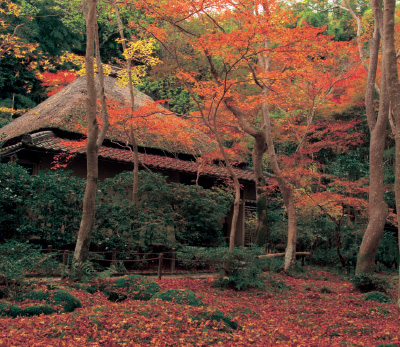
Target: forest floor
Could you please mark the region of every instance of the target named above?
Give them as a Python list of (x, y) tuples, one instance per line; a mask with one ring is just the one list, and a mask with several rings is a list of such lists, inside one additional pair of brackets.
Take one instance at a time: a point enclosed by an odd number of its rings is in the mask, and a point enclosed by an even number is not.
[[(126, 300), (118, 303), (110, 302), (102, 292), (91, 294), (69, 287), (67, 283), (58, 282), (82, 301), (82, 307), (71, 313), (66, 313), (14, 318), (0, 317), (0, 346), (172, 346), (393, 346), (400, 346), (400, 311), (395, 304), (395, 286), (386, 294), (392, 297), (391, 304), (365, 300), (365, 295), (355, 290), (350, 282), (331, 273), (319, 270), (309, 270), (299, 275), (267, 274), (265, 288), (239, 291), (216, 288), (212, 286), (213, 278), (165, 277), (157, 281), (163, 289), (190, 289), (199, 295), (204, 305), (199, 307), (179, 304), (159, 300), (141, 301)], [(387, 278), (394, 281), (394, 275)]]

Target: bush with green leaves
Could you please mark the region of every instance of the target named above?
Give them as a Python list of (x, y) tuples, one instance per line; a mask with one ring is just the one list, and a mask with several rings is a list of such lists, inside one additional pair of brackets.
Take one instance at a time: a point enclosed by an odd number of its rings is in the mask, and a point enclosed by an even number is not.
[(371, 292), (373, 291), (386, 292), (389, 287), (389, 284), (387, 280), (376, 275), (362, 274), (360, 275), (356, 275), (352, 278), (352, 282), (354, 287), (362, 292)]
[(190, 290), (184, 289), (171, 289), (167, 290), (161, 291), (154, 295), (152, 299), (159, 299), (165, 301), (173, 302), (178, 304), (196, 306), (202, 306), (204, 305), (200, 297)]
[[(208, 309), (207, 310), (196, 315), (190, 318), (194, 321), (206, 321), (210, 322), (210, 328), (225, 330), (226, 328), (235, 330), (240, 328), (237, 322), (233, 321), (231, 317), (218, 310)], [(217, 322), (221, 322), (225, 325), (222, 329), (218, 326), (214, 327), (212, 324), (213, 321)]]
[(26, 216), (25, 206), (26, 202), (29, 198), (32, 191), (31, 187), (32, 183), (32, 178), (26, 169), (16, 164), (8, 163), (0, 163), (0, 240), (3, 238), (8, 238), (17, 236), (16, 233), (21, 221)]
[(215, 286), (234, 288), (237, 290), (244, 290), (250, 287), (257, 288), (261, 288), (265, 286), (265, 280), (263, 272), (264, 265), (266, 261), (264, 258), (258, 258), (258, 255), (262, 254), (263, 250), (260, 248), (248, 248), (238, 247), (231, 251), (226, 248), (218, 248), (211, 250), (209, 256), (210, 261), (217, 260), (219, 265), (219, 277), (216, 281)]
[(244, 290), (250, 287), (262, 288), (265, 284), (265, 280), (263, 274), (263, 269), (268, 261), (264, 258), (257, 257), (263, 253), (263, 248), (259, 247), (243, 248), (245, 247), (237, 247), (232, 251), (225, 247), (212, 248), (198, 247), (182, 247), (178, 253), (177, 257), (180, 262), (188, 266), (195, 265), (199, 262), (206, 264), (210, 267), (215, 267), (219, 272), (218, 278), (214, 284), (219, 287), (230, 288), (234, 288), (238, 290)]
[(72, 176), (72, 172), (60, 170), (54, 171), (41, 171), (38, 175), (32, 176), (31, 192), (25, 204), (26, 216), (20, 220), (19, 232), (20, 236), (24, 235), (29, 236), (35, 236), (56, 247), (64, 247), (75, 243), (81, 217), (83, 195), (84, 193), (84, 180), (80, 178)]
[(182, 184), (168, 183), (163, 175), (139, 171), (140, 184), (138, 193), (139, 199), (139, 206), (135, 207), (132, 201), (133, 172), (125, 172), (103, 182), (99, 187), (98, 208), (93, 237), (93, 242), (106, 248), (116, 248), (121, 251), (131, 249), (151, 250), (153, 244), (173, 247), (176, 241), (180, 243), (192, 245), (205, 244), (209, 245), (223, 243), (221, 219), (227, 214), (232, 202), (231, 194), (221, 189), (207, 189), (197, 186), (186, 186)]
[(13, 240), (7, 240), (4, 244), (0, 244), (0, 287), (5, 297), (12, 297), (25, 290), (25, 286), (24, 277), (29, 273), (33, 272), (41, 274), (45, 274), (52, 273), (55, 269), (59, 268), (59, 264), (50, 253), (45, 254), (41, 253), (39, 247), (28, 243), (23, 243)]
[(21, 308), (17, 303), (13, 303), (8, 301), (4, 301), (0, 303), (0, 316), (8, 316), (12, 317), (23, 316), (30, 316), (44, 314), (50, 314), (56, 312), (72, 312), (77, 308), (81, 308), (81, 301), (68, 292), (64, 290), (51, 291), (47, 292), (47, 291), (38, 290), (36, 291), (31, 291), (17, 297), (16, 300), (17, 302), (29, 300), (34, 301), (40, 301), (44, 304), (34, 304)]
[(35, 291), (31, 291), (17, 298), (18, 301), (28, 300), (39, 301), (43, 301), (47, 303), (53, 307), (59, 307), (58, 312), (73, 312), (76, 308), (80, 308), (81, 304), (80, 300), (67, 291), (65, 290), (47, 291), (37, 290)]
[[(223, 243), (221, 219), (227, 214), (232, 203), (232, 194), (219, 188), (205, 189), (199, 186), (186, 186), (182, 184), (166, 183), (166, 177), (159, 174), (140, 172), (139, 199), (139, 206), (134, 206), (132, 200), (133, 173), (128, 171), (99, 183), (99, 193), (97, 197), (97, 210), (92, 242), (104, 249), (115, 248), (120, 251), (142, 250), (149, 251), (154, 245), (175, 246), (175, 242), (193, 245), (215, 245)], [(67, 247), (74, 244), (79, 227), (84, 189), (84, 180), (62, 170), (41, 172), (37, 175), (31, 177), (26, 170), (15, 164), (0, 164), (0, 237), (14, 237), (20, 240), (33, 237), (40, 239), (42, 243), (50, 244), (56, 247)]]
[(210, 266), (215, 267), (210, 262), (208, 258), (208, 249), (204, 247), (186, 246), (178, 247), (178, 251), (176, 255), (178, 262), (179, 266), (186, 269), (191, 269), (191, 270), (195, 269), (197, 270), (209, 268)]
[(390, 297), (383, 293), (378, 291), (372, 291), (364, 294), (364, 297), (366, 301), (374, 301), (382, 303), (391, 303), (392, 301)]
[(399, 252), (397, 236), (396, 238), (393, 233), (388, 231), (384, 231), (381, 238), (377, 252), (376, 256), (376, 260), (382, 263), (388, 267), (391, 267), (399, 264)]
[(126, 300), (124, 299), (141, 300), (150, 300), (156, 293), (160, 291), (160, 286), (154, 281), (152, 279), (137, 275), (132, 275), (119, 278), (115, 280), (104, 282), (99, 285), (99, 289), (107, 295), (108, 300), (116, 302)]

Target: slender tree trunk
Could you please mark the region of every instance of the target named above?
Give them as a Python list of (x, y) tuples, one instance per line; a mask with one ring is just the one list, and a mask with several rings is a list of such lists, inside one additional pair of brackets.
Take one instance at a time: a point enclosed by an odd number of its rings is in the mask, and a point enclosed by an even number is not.
[[(133, 187), (133, 195), (132, 200), (135, 206), (135, 210), (138, 211), (138, 187), (139, 181), (139, 159), (138, 148), (134, 129), (132, 122), (129, 129), (130, 139), (133, 151), (134, 172)], [(112, 4), (117, 18), (117, 22), (122, 44), (123, 50), (126, 51), (126, 42), (124, 34), (123, 24), (120, 16), (118, 6), (116, 0), (112, 0)], [(131, 59), (127, 58), (127, 63), (128, 83), (130, 95), (131, 103), (131, 114), (133, 115), (134, 110), (135, 106), (135, 99), (133, 87), (133, 83), (131, 73)], [(131, 118), (131, 122), (133, 121)]]
[(257, 220), (257, 224), (254, 242), (259, 246), (264, 246), (269, 240), (269, 231), (267, 209), (268, 197), (265, 192), (265, 188), (267, 183), (265, 177), (263, 170), (263, 160), (265, 153), (267, 149), (265, 138), (265, 133), (261, 132), (259, 136), (254, 137), (255, 143), (252, 155), (253, 159), (253, 163), (254, 173), (256, 182), (256, 204)]
[(273, 142), (271, 125), (267, 103), (263, 102), (263, 114), (266, 132), (266, 139), (270, 164), (276, 178), (287, 210), (288, 220), (288, 239), (285, 254), (284, 269), (288, 270), (293, 267), (296, 261), (297, 226), (297, 219), (295, 206), (292, 187), (290, 185), (285, 179), (279, 166)]
[(94, 59), (95, 47), (95, 34), (97, 18), (96, 15), (97, 0), (90, 0), (86, 21), (86, 26), (87, 44), (85, 61), (86, 65), (87, 91), (87, 123), (88, 127), (87, 150), (87, 179), (85, 192), (83, 202), (83, 209), (81, 222), (74, 254), (74, 259), (79, 263), (85, 262), (88, 258), (91, 234), (94, 223), (95, 213), (95, 202), (97, 189), (98, 171), (98, 150), (97, 146), (98, 132), (98, 124), (96, 120), (96, 106), (97, 96), (95, 84)]
[(370, 180), (369, 203), (369, 222), (362, 241), (357, 258), (356, 275), (367, 274), (372, 274), (374, 270), (375, 260), (376, 254), (384, 227), (388, 212), (388, 208), (384, 198), (385, 189), (383, 179), (383, 157), (385, 145), (389, 106), (389, 98), (387, 86), (387, 74), (385, 70), (386, 58), (384, 53), (382, 61), (382, 68), (380, 100), (378, 116), (376, 117), (375, 109), (373, 101), (379, 50), (380, 37), (382, 25), (382, 0), (372, 0), (371, 3), (374, 13), (375, 22), (374, 35), (370, 43), (370, 59), (366, 95), (366, 106), (368, 123), (371, 135), (370, 144)]
[[(387, 57), (385, 63), (386, 73), (388, 77), (388, 82), (391, 105), (391, 112), (393, 112), (393, 120), (391, 117), (391, 124), (393, 132), (395, 136), (395, 195), (397, 215), (399, 215), (400, 207), (400, 108), (400, 87), (397, 62), (397, 56), (395, 46), (395, 16), (396, 0), (386, 0), (385, 2), (383, 26), (383, 54)], [(400, 276), (399, 278), (398, 289), (397, 306), (400, 307)], [(398, 229), (399, 241), (400, 239), (400, 223)]]
[[(223, 145), (221, 137), (218, 132), (216, 123), (217, 119), (217, 108), (213, 102), (212, 108), (210, 112), (212, 115), (214, 124), (210, 124), (210, 123), (202, 112), (202, 118), (207, 127), (209, 128), (216, 138), (219, 149), (224, 159), (226, 168), (234, 184), (235, 197), (234, 201), (232, 221), (231, 224), (231, 228), (229, 236), (229, 250), (233, 252), (235, 245), (235, 239), (237, 232), (237, 224), (239, 215), (240, 207), (240, 184), (237, 176), (233, 169), (230, 158), (228, 156)], [(225, 264), (227, 269), (229, 268), (229, 264)]]

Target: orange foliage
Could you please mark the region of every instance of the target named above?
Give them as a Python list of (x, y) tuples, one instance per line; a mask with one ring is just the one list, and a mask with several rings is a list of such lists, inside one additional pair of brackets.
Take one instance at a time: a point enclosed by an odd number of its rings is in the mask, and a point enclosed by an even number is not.
[(50, 96), (55, 94), (59, 91), (77, 78), (77, 74), (73, 72), (69, 71), (57, 71), (57, 73), (45, 72), (38, 75), (39, 79), (42, 81), (42, 85), (48, 87), (47, 95)]

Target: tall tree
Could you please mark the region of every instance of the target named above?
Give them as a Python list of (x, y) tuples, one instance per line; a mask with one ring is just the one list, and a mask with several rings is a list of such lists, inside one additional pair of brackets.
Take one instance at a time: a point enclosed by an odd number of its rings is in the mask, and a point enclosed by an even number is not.
[[(82, 4), (86, 22), (86, 55), (85, 59), (87, 84), (87, 111), (86, 115), (87, 121), (87, 147), (86, 151), (87, 163), (87, 180), (83, 203), (83, 211), (74, 254), (74, 260), (79, 264), (84, 263), (88, 258), (91, 236), (95, 218), (95, 203), (98, 181), (98, 152), (104, 140), (108, 127), (108, 122), (107, 111), (105, 106), (104, 79), (99, 52), (99, 44), (97, 22), (97, 0), (83, 0)], [(100, 86), (99, 91), (101, 102), (102, 112), (101, 110), (102, 125), (100, 131), (97, 119), (97, 91), (95, 77), (94, 60), (96, 55), (97, 60), (98, 76)]]
[[(382, 48), (384, 59), (384, 66), (385, 72), (388, 78), (388, 86), (391, 106), (390, 121), (395, 138), (395, 192), (396, 208), (397, 214), (399, 214), (400, 208), (400, 84), (399, 80), (397, 59), (398, 57), (395, 46), (395, 18), (396, 0), (386, 0), (384, 8), (382, 40)], [(400, 279), (399, 277), (397, 304), (400, 308)], [(400, 226), (398, 223), (398, 234), (400, 237)]]
[[(384, 47), (382, 61), (382, 70), (380, 84), (380, 90), (379, 109), (378, 114), (376, 114), (374, 102), (375, 84), (376, 84), (380, 45), (383, 26), (383, 21), (382, 0), (371, 0), (371, 5), (374, 16), (374, 31), (373, 36), (370, 41), (370, 57), (368, 69), (368, 76), (365, 100), (367, 115), (367, 119), (370, 132), (370, 177), (369, 200), (369, 222), (362, 241), (357, 258), (356, 275), (367, 274), (372, 274), (374, 270), (375, 258), (388, 213), (388, 206), (384, 199), (384, 194), (385, 190), (383, 176), (383, 157), (385, 146), (389, 107), (388, 81), (387, 80), (388, 73), (387, 69), (388, 59)], [(387, 41), (384, 46), (387, 47)]]

